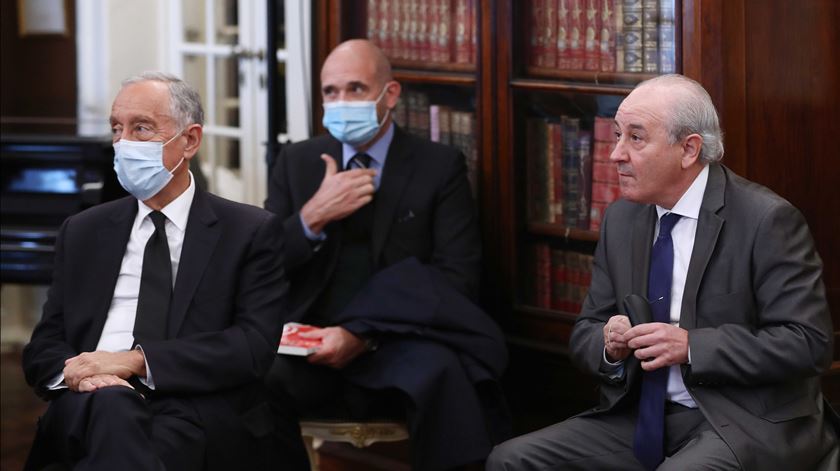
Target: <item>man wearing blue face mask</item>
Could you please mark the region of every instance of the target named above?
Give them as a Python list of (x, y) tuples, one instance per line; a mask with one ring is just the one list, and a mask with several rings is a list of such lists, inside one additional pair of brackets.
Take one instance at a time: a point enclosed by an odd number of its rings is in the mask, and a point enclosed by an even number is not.
[(279, 220), (268, 211), (218, 198), (197, 188), (187, 165), (201, 145), (203, 114), (198, 93), (180, 79), (161, 73), (147, 73), (125, 81), (114, 102), (111, 117), (115, 154), (114, 167), (121, 184), (131, 195), (81, 212), (65, 221), (57, 238), (55, 272), (43, 315), (22, 355), (26, 380), (50, 405), (41, 420), (26, 469), (40, 469), (56, 463), (67, 469), (122, 470), (274, 469), (280, 459), (290, 462), (305, 452), (298, 441), (280, 447), (272, 437), (285, 423), (273, 423), (262, 377), (273, 357), (276, 339), (287, 314), (284, 301), (288, 286), (282, 264), (283, 239)]
[[(322, 339), (322, 346), (308, 358), (279, 355), (266, 379), (278, 401), (295, 403), (303, 416), (321, 415), (354, 419), (394, 415), (407, 419), (412, 442), (415, 469), (449, 469), (483, 460), (504, 426), (484, 405), (500, 405), (497, 395), (485, 401), (484, 385), (494, 383), (507, 358), (500, 330), (472, 301), (477, 296), (481, 250), (475, 209), (466, 174), (464, 156), (453, 148), (411, 135), (394, 125), (391, 112), (400, 97), (401, 86), (392, 77), (389, 61), (375, 45), (365, 40), (351, 40), (338, 45), (327, 58), (321, 70), (321, 88), (324, 104), (323, 124), (330, 134), (285, 147), (279, 156), (270, 180), (266, 207), (284, 220), (292, 316), (295, 320), (321, 327), (309, 336)], [(481, 338), (480, 347), (468, 349), (470, 334)], [(454, 330), (465, 335), (454, 342)]]

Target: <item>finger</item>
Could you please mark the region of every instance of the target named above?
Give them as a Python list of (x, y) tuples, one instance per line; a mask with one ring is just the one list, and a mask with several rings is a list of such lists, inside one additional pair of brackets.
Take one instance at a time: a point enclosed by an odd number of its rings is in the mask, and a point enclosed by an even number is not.
[(320, 158), (324, 161), (326, 165), (324, 179), (325, 179), (334, 175), (337, 173), (337, 164), (334, 158), (329, 155), (325, 153), (320, 155)]
[(361, 177), (371, 179), (378, 173), (375, 169), (365, 168), (355, 168), (353, 169), (347, 170), (344, 172), (342, 172), (342, 176), (345, 176), (345, 178), (354, 178)]
[(326, 334), (325, 329), (318, 329), (314, 330), (308, 331), (298, 333), (298, 336), (305, 338), (314, 338), (312, 339), (323, 338)]
[(91, 392), (97, 389), (90, 380), (86, 379), (80, 382), (77, 390), (80, 392)]

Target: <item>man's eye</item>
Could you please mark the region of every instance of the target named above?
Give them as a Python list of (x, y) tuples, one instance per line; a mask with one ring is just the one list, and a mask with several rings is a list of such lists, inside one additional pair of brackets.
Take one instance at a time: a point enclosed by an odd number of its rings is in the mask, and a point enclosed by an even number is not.
[(619, 132), (614, 132), (614, 137), (616, 141), (619, 141), (621, 137), (621, 133)]
[(631, 138), (634, 142), (638, 142), (643, 140), (642, 139), (639, 135), (634, 135), (636, 134), (632, 135), (631, 134)]

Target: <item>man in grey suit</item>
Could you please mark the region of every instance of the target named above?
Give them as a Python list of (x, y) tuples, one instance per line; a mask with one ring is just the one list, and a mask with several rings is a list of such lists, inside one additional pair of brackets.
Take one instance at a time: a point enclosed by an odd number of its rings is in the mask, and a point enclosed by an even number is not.
[[(739, 177), (718, 162), (724, 153), (716, 109), (700, 84), (675, 74), (644, 81), (623, 101), (615, 117), (616, 147), (610, 159), (617, 164), (623, 198), (607, 210), (595, 256), (592, 284), (569, 344), (574, 363), (600, 380), (600, 405), (566, 421), (498, 445), (488, 460), (488, 470), (555, 469), (737, 469), (754, 470), (837, 469), (838, 442), (826, 419), (831, 411), (822, 398), (818, 377), (831, 362), (832, 327), (822, 279), (822, 265), (802, 214), (788, 202), (763, 187)], [(632, 325), (623, 299), (631, 293), (647, 297), (655, 321)]]

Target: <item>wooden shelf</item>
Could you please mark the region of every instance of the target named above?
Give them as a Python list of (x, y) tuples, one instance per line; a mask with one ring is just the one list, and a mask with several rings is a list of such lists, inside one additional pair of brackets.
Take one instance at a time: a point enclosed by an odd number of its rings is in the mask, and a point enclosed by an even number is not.
[(511, 87), (515, 90), (523, 90), (578, 93), (626, 95), (634, 88), (635, 84), (627, 85), (609, 84), (599, 85), (592, 83), (583, 83), (561, 82), (544, 79), (518, 78), (510, 81)]
[(395, 69), (393, 72), (394, 78), (399, 81), (428, 84), (435, 84), (465, 86), (474, 87), (477, 81), (475, 75), (467, 73), (450, 72), (444, 71), (418, 70)]
[(554, 68), (543, 68), (530, 66), (526, 68), (526, 72), (529, 77), (546, 78), (552, 80), (567, 80), (580, 81), (598, 84), (616, 84), (620, 85), (633, 86), (645, 80), (658, 76), (659, 74), (624, 72), (607, 72), (575, 70), (562, 70)]
[(591, 242), (597, 242), (599, 238), (599, 232), (567, 227), (559, 224), (531, 222), (527, 224), (527, 229), (531, 234), (545, 235), (564, 238), (568, 240), (577, 240)]
[(425, 70), (476, 74), (476, 68), (475, 64), (452, 63), (446, 63), (422, 61), (414, 61), (402, 59), (391, 59), (392, 68), (399, 69)]

